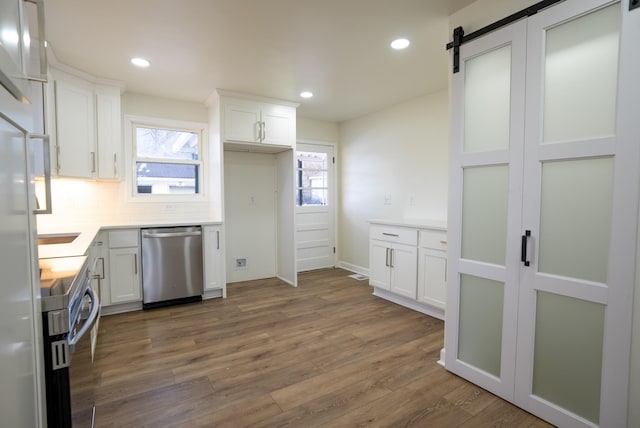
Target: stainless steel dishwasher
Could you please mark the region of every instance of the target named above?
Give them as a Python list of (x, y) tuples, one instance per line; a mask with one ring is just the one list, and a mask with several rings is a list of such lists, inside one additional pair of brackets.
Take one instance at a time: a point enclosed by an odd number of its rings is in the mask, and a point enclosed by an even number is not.
[(188, 227), (172, 227), (145, 229), (141, 229), (142, 245), (143, 308), (146, 309), (175, 304), (202, 300), (203, 286), (203, 268), (202, 235), (201, 227), (196, 226)]

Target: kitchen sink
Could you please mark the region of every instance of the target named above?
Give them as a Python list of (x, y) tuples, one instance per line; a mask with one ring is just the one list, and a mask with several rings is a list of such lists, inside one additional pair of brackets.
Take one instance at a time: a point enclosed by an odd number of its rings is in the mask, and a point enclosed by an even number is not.
[(64, 244), (72, 243), (81, 233), (67, 233), (65, 234), (56, 234), (38, 235), (37, 239), (38, 245)]

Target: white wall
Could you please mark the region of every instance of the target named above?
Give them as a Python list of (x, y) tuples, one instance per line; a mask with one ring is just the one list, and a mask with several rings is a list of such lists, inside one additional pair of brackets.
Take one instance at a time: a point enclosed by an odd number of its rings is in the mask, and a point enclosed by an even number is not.
[[(461, 25), (467, 34), (508, 15), (523, 9), (537, 2), (539, 0), (478, 0), (469, 6), (452, 15), (450, 19), (450, 30)], [(636, 277), (634, 297), (634, 320), (632, 336), (632, 346), (629, 403), (628, 427), (640, 427), (640, 382), (640, 269), (640, 238), (638, 244), (638, 252), (636, 266)]]
[[(341, 123), (338, 151), (340, 184), (339, 189), (339, 227), (338, 260), (341, 265), (354, 270), (367, 272), (368, 268), (368, 220), (377, 218), (398, 219), (422, 219), (445, 220), (447, 215), (449, 112), (447, 90), (442, 91), (405, 102), (376, 113)], [(385, 196), (390, 196), (391, 204), (385, 204)]]
[(208, 120), (208, 111), (204, 104), (198, 103), (174, 100), (141, 94), (133, 93), (124, 93), (121, 98), (121, 106), (123, 114), (138, 116), (156, 117), (177, 120), (206, 123)]
[(327, 142), (338, 142), (339, 138), (339, 127), (337, 122), (330, 122), (306, 118), (297, 116), (296, 136), (298, 140), (313, 140)]
[[(225, 207), (226, 265), (227, 283), (272, 277), (276, 276), (276, 161), (275, 155), (270, 154), (224, 151)], [(234, 258), (247, 258), (247, 269), (239, 269), (234, 266)]]

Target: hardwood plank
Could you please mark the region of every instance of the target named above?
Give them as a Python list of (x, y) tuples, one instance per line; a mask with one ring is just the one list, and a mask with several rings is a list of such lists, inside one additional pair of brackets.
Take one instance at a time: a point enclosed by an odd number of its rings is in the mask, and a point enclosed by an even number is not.
[(366, 283), (348, 278), (349, 273), (338, 268), (299, 274), (299, 287), (294, 288), (275, 278), (228, 285), (228, 298), (144, 311), (102, 317), (94, 368), (81, 383), (84, 390), (96, 384), (97, 427), (296, 427), (405, 426), (426, 427), (526, 426), (541, 428), (550, 425), (445, 370), (436, 363), (443, 344), (443, 322), (375, 297)]

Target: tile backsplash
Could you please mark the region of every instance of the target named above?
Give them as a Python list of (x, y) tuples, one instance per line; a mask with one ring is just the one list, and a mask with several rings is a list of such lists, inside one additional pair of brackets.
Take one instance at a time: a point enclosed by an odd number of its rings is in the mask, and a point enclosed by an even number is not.
[[(70, 179), (52, 179), (52, 202), (53, 214), (36, 216), (39, 233), (55, 232), (77, 225), (91, 224), (108, 225), (149, 223), (169, 221), (221, 221), (219, 210), (214, 210), (212, 203), (208, 202), (136, 202), (128, 201), (125, 195), (125, 184), (121, 182), (100, 182)], [(41, 183), (36, 183), (36, 195), (40, 198), (44, 198)]]

